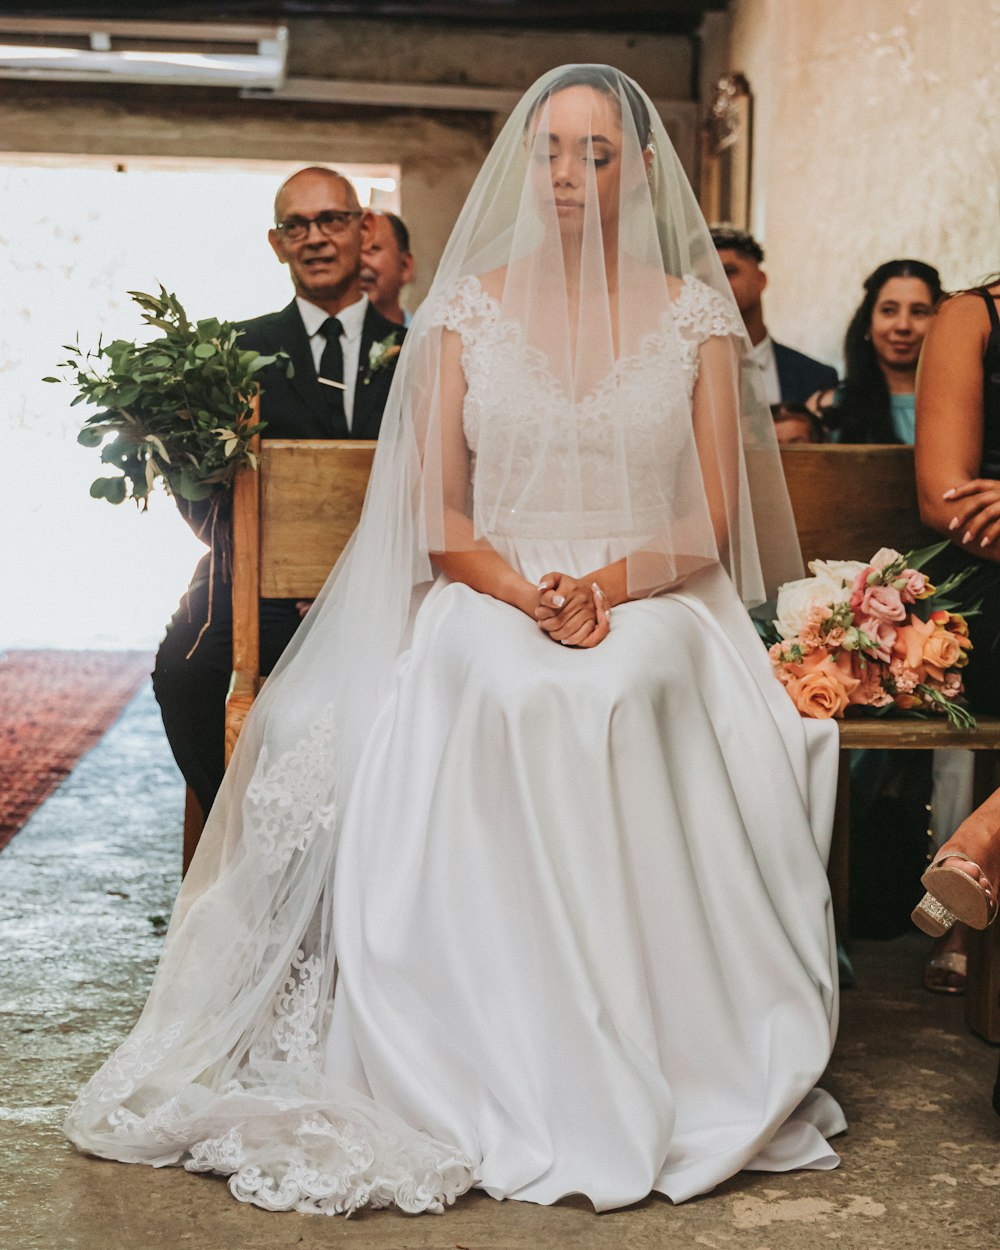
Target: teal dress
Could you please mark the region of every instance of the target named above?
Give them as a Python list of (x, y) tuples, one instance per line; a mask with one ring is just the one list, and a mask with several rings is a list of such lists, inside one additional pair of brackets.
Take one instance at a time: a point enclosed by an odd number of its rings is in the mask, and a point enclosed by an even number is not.
[(899, 442), (905, 444), (913, 444), (915, 440), (915, 393), (890, 395), (891, 418), (893, 430)]
[[(890, 415), (894, 437), (899, 443), (912, 445), (915, 440), (915, 394), (890, 395)], [(843, 442), (843, 431), (835, 428), (830, 431), (829, 442)], [(836, 408), (842, 400), (842, 388), (838, 387), (833, 396), (832, 407)]]

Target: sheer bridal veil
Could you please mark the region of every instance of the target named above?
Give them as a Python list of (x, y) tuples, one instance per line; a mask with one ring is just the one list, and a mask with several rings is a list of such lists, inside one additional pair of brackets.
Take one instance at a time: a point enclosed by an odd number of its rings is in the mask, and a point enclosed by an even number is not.
[[(80, 1094), (67, 1120), (67, 1133), (79, 1147), (107, 1157), (224, 1172), (236, 1196), (266, 1206), (330, 1211), (393, 1201), (407, 1210), (436, 1208), (472, 1183), (472, 1164), (380, 1109), (325, 1070), (323, 1053), (337, 972), (333, 939), (334, 865), (339, 830), (361, 754), (433, 572), (430, 554), (511, 538), (607, 538), (627, 564), (630, 594), (653, 594), (720, 560), (747, 603), (761, 602), (779, 582), (799, 575), (798, 550), (770, 416), (725, 276), (685, 175), (648, 97), (630, 79), (607, 66), (570, 66), (548, 72), (527, 92), (507, 122), (475, 181), (398, 361), (360, 527), (249, 716), (193, 864), (182, 886), (149, 999), (135, 1030)], [(467, 343), (488, 324), (495, 376), (519, 379), (516, 412), (475, 403), (463, 377)], [(658, 366), (639, 389), (637, 363)]]

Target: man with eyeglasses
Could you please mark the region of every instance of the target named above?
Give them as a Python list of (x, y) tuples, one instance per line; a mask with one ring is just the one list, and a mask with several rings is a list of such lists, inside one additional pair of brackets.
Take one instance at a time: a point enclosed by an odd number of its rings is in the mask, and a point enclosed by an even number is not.
[[(268, 438), (367, 439), (377, 438), (404, 328), (382, 317), (364, 294), (361, 284), (362, 251), (374, 238), (374, 213), (361, 208), (354, 187), (344, 176), (324, 167), (308, 167), (289, 177), (275, 198), (275, 222), (267, 237), (278, 259), (288, 266), (295, 294), (287, 308), (243, 323), (241, 346), (266, 354), (284, 352), (292, 362), (290, 374), (278, 364), (261, 370), (261, 414)], [(153, 682), (170, 746), (181, 772), (207, 816), (224, 773), (224, 710), (232, 666), (231, 584), (220, 578), (228, 525), (217, 527), (210, 621), (209, 555), (204, 556), (167, 630), (156, 659)], [(260, 673), (269, 673), (295, 631), (308, 605), (289, 600), (262, 600), (260, 608)], [(199, 510), (196, 504), (182, 510), (198, 533)]]

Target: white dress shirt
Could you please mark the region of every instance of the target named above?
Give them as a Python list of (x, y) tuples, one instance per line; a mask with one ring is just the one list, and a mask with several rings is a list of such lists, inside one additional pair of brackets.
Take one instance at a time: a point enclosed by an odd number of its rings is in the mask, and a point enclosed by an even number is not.
[[(353, 406), (358, 372), (363, 324), (368, 305), (368, 296), (363, 296), (358, 301), (341, 309), (336, 315), (342, 325), (340, 340), (343, 357), (344, 373), (344, 407), (348, 429), (352, 426)], [(331, 314), (297, 295), (296, 301), (306, 332), (309, 337), (315, 367), (318, 375), (322, 354), (327, 342), (319, 330)]]
[(761, 374), (767, 401), (771, 406), (781, 402), (780, 385), (772, 341), (767, 334), (761, 341), (753, 347), (754, 356)]

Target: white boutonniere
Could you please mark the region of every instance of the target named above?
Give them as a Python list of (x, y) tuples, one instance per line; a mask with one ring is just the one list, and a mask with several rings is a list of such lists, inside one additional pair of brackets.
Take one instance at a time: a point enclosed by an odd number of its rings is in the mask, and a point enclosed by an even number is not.
[(389, 367), (395, 360), (401, 350), (401, 332), (397, 331), (372, 344), (368, 354), (367, 369), (363, 382), (367, 385), (375, 373)]

